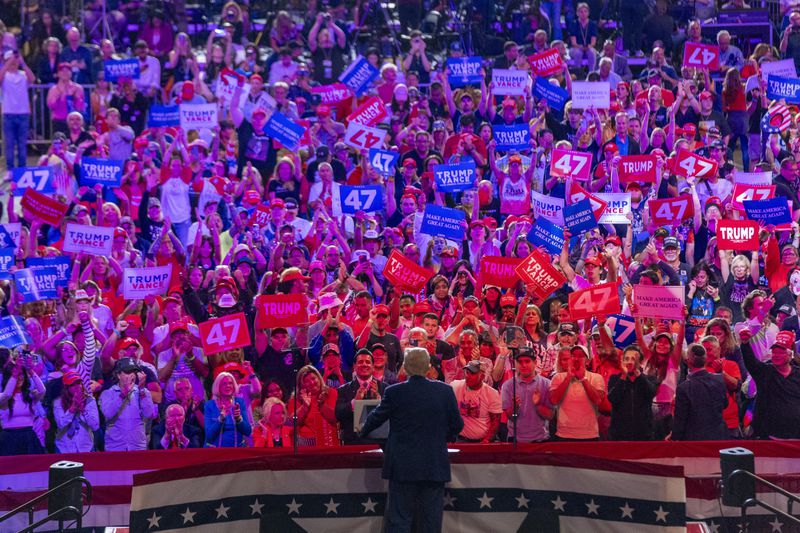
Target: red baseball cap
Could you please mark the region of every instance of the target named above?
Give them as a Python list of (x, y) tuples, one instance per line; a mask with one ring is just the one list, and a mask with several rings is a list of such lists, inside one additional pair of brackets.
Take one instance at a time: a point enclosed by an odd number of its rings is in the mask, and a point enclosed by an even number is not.
[(413, 310), (413, 314), (423, 314), (432, 312), (432, 308), (427, 301), (422, 301), (424, 302), (419, 302), (414, 305)]
[(602, 261), (599, 257), (600, 256), (590, 256), (585, 259), (584, 263), (585, 265), (592, 264), (598, 267), (602, 267), (603, 266)]
[(127, 349), (134, 345), (139, 346), (141, 346), (141, 344), (137, 339), (130, 337), (126, 337), (120, 341), (119, 348), (120, 349), (122, 350)]
[(510, 292), (509, 292), (501, 296), (500, 301), (500, 307), (513, 306), (517, 306), (517, 298)]
[(374, 307), (375, 314), (378, 315), (383, 314), (388, 315), (390, 311), (388, 306), (384, 304), (379, 304)]
[(777, 335), (772, 347), (778, 346), (783, 348), (787, 350), (794, 350), (795, 346), (795, 335), (793, 331), (780, 331)]
[(127, 323), (129, 327), (133, 327), (138, 329), (142, 329), (142, 321), (140, 316), (136, 315), (127, 315), (124, 319)]
[(73, 371), (68, 371), (63, 373), (61, 378), (62, 382), (65, 386), (70, 386), (75, 383), (81, 381), (79, 374)]

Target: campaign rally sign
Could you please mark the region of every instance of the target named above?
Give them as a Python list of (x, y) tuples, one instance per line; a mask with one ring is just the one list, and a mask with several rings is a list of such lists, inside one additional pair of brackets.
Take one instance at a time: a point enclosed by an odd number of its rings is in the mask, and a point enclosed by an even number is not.
[(312, 87), (310, 93), (320, 95), (320, 102), (321, 104), (330, 106), (338, 104), (350, 97), (351, 97), (350, 89), (342, 83), (336, 83), (334, 84)]
[(742, 172), (737, 169), (733, 175), (733, 180), (734, 184), (765, 185), (770, 185), (772, 182), (772, 174), (770, 171), (762, 172)]
[(371, 127), (359, 124), (355, 122), (350, 122), (345, 133), (344, 143), (358, 150), (368, 150), (372, 148), (377, 148), (383, 146), (383, 142), (387, 132), (386, 130)]
[(522, 259), (513, 257), (483, 256), (480, 261), (480, 276), (483, 285), (492, 285), (503, 288), (514, 288), (519, 281), (515, 273), (515, 269), (522, 261)]
[(204, 128), (213, 129), (218, 125), (218, 106), (216, 103), (202, 104), (193, 104), (183, 103), (179, 105), (180, 126), (184, 131), (195, 130), (199, 130)]
[(80, 181), (81, 185), (92, 187), (97, 184), (110, 187), (119, 187), (121, 183), (124, 163), (122, 160), (114, 160), (83, 157), (80, 164)]
[(563, 111), (564, 107), (570, 96), (568, 91), (560, 87), (549, 82), (547, 78), (537, 77), (534, 83), (532, 92), (535, 97), (546, 100), (548, 106), (553, 108), (559, 111)]
[(27, 303), (37, 301), (57, 298), (57, 283), (58, 273), (56, 267), (46, 267), (41, 269), (22, 269), (14, 271), (14, 279), (17, 292), (22, 298), (23, 303)]
[(769, 75), (767, 79), (767, 97), (774, 100), (784, 99), (787, 104), (796, 104), (800, 103), (800, 79)]
[(565, 283), (566, 279), (560, 271), (552, 265), (551, 258), (547, 255), (543, 254), (540, 250), (535, 249), (516, 267), (515, 272), (526, 285), (532, 285), (534, 290), (535, 295), (542, 299), (546, 298)]
[(516, 150), (520, 151), (530, 149), (530, 133), (528, 123), (523, 124), (514, 124), (509, 126), (503, 125), (498, 125), (493, 127), (493, 135), (497, 145), (496, 150), (501, 151)]
[[(222, 107), (229, 107), (232, 102), (233, 96), (237, 87), (239, 86), (240, 80), (243, 84), (244, 77), (240, 74), (225, 66), (219, 74), (219, 80), (216, 86), (215, 95), (217, 98), (217, 102)], [(249, 84), (246, 90), (249, 93)], [(244, 83), (243, 85), (243, 93), (244, 91)], [(242, 103), (240, 100), (240, 106)]]
[(583, 232), (591, 229), (597, 227), (597, 219), (592, 209), (591, 201), (587, 198), (576, 203), (566, 206), (563, 211), (565, 225), (573, 235), (578, 235)]
[(434, 274), (433, 272), (408, 259), (398, 249), (393, 249), (388, 258), (383, 271), (383, 277), (396, 287), (405, 288), (415, 293), (420, 291)]
[(544, 77), (561, 72), (563, 69), (563, 62), (557, 49), (551, 48), (528, 57), (528, 61), (534, 74), (539, 77)]
[(172, 265), (165, 266), (134, 268), (125, 268), (123, 280), (123, 295), (126, 300), (141, 300), (148, 296), (158, 296), (166, 294), (170, 286), (172, 279)]
[(564, 221), (563, 209), (566, 201), (562, 198), (548, 196), (532, 190), (533, 210), (535, 219), (545, 219), (557, 224), (563, 225)]
[(52, 256), (48, 257), (31, 257), (27, 258), (25, 264), (27, 268), (35, 270), (52, 267), (56, 269), (58, 273), (56, 284), (57, 287), (67, 288), (71, 277), (72, 263), (71, 258), (64, 256)]
[(338, 80), (349, 88), (356, 96), (360, 96), (366, 91), (373, 80), (379, 75), (379, 71), (368, 62), (364, 57), (359, 55), (341, 75)]
[(150, 107), (147, 126), (152, 128), (155, 127), (173, 127), (180, 126), (180, 109), (179, 105), (166, 106), (162, 105), (154, 105)]
[(619, 161), (618, 172), (620, 183), (626, 184), (630, 182), (647, 183), (656, 183), (656, 155), (642, 155), (622, 156)]
[(305, 128), (299, 124), (295, 124), (291, 119), (279, 112), (274, 112), (264, 127), (264, 132), (269, 136), (291, 151), (297, 151), (300, 141), (305, 132)]
[(616, 347), (620, 349), (624, 349), (636, 340), (635, 331), (635, 321), (633, 317), (621, 314), (613, 314), (607, 316), (606, 325), (612, 332), (613, 341)]
[(596, 197), (606, 202), (606, 207), (598, 221), (601, 224), (629, 224), (630, 220), (627, 218), (631, 211), (631, 193), (596, 193)]
[(309, 323), (307, 306), (304, 300), (305, 296), (301, 294), (277, 294), (273, 295), (258, 295), (255, 300), (256, 315), (255, 324), (258, 329), (265, 329), (279, 327), (295, 327)]
[(399, 152), (383, 150), (376, 148), (370, 148), (368, 154), (368, 158), (373, 169), (381, 175), (386, 177), (395, 176), (396, 166), (399, 156)]
[(759, 225), (757, 221), (749, 220), (719, 220), (716, 231), (717, 243), (718, 250), (753, 251), (759, 249)]
[(792, 220), (791, 211), (788, 204), (788, 199), (782, 196), (765, 200), (744, 200), (743, 205), (746, 215), (749, 220), (757, 221), (762, 225), (772, 225), (791, 224)]
[(31, 216), (36, 217), (48, 224), (52, 226), (59, 226), (65, 214), (68, 206), (57, 200), (44, 195), (32, 189), (26, 189), (20, 202), (24, 212), (27, 211)]
[(68, 223), (66, 229), (64, 237), (63, 251), (75, 253), (83, 252), (92, 255), (97, 255), (110, 256), (113, 243), (114, 228), (75, 224), (76, 223)]
[(773, 61), (764, 61), (759, 64), (759, 69), (761, 72), (761, 79), (766, 82), (770, 75), (778, 77), (791, 78), (797, 78), (797, 73), (795, 64), (793, 59), (783, 59), (785, 60)]
[(53, 194), (56, 192), (52, 179), (53, 179), (54, 167), (46, 166), (40, 167), (17, 167), (13, 169), (12, 176), (13, 182), (17, 185), (12, 195), (17, 196), (22, 196), (27, 189), (31, 189), (43, 194)]
[(598, 221), (603, 214), (607, 206), (606, 202), (597, 196), (590, 193), (582, 187), (577, 182), (572, 182), (569, 192), (570, 203), (575, 204), (585, 199), (587, 199), (590, 203), (592, 211)]
[(251, 344), (250, 333), (247, 325), (247, 321), (244, 312), (234, 314), (210, 319), (198, 325), (200, 337), (205, 355), (212, 355), (220, 352), (248, 346)]
[(20, 221), (15, 223), (10, 223), (0, 224), (0, 248), (14, 248), (19, 247), (20, 243), (21, 229), (21, 225)]
[(342, 185), (338, 188), (339, 194), (339, 198), (342, 214), (354, 215), (360, 211), (367, 213), (383, 210), (383, 201), (382, 186), (348, 186)]
[(138, 58), (130, 58), (132, 59), (112, 60), (104, 60), (104, 67), (105, 81), (110, 82), (116, 82), (121, 78), (136, 79), (140, 79), (140, 67)]
[(448, 76), (448, 82), (453, 89), (470, 85), (480, 86), (482, 79), (481, 71), (482, 65), (482, 58), (478, 56), (469, 56), (471, 57), (447, 58), (446, 65), (449, 71)]
[(765, 200), (774, 198), (775, 194), (776, 186), (772, 185), (759, 185), (735, 184), (732, 195), (731, 206), (736, 209), (740, 210), (744, 209), (742, 202), (750, 200)]
[(560, 254), (564, 243), (563, 231), (562, 227), (544, 218), (537, 218), (536, 222), (530, 231), (527, 236), (527, 240), (535, 246), (544, 246), (548, 253), (555, 254)]
[(369, 98), (350, 115), (347, 117), (347, 121), (367, 126), (374, 126), (384, 121), (390, 115), (383, 101), (377, 95)]
[(570, 312), (571, 320), (589, 319), (599, 315), (619, 314), (621, 310), (617, 283), (605, 283), (570, 293), (568, 297), (568, 301)]
[(636, 312), (635, 317), (646, 317), (677, 320), (685, 320), (684, 308), (685, 304), (685, 286), (672, 286), (642, 285), (640, 284), (635, 286), (633, 292)]
[(458, 209), (443, 207), (431, 204), (426, 204), (421, 226), (420, 232), (428, 235), (441, 237), (455, 241), (461, 241), (464, 237), (464, 229), (462, 225), (466, 217), (466, 213)]
[(443, 164), (434, 166), (434, 177), (437, 190), (441, 192), (457, 192), (475, 188), (476, 167), (474, 162), (463, 163)]
[(257, 225), (261, 228), (265, 228), (270, 223), (271, 217), (271, 210), (269, 206), (263, 204), (259, 204), (253, 211), (250, 217), (249, 224), (253, 225)]
[(610, 109), (610, 82), (572, 82), (572, 103), (574, 109), (587, 109), (590, 107), (597, 109)]
[(9, 280), (13, 278), (12, 273), (8, 270), (13, 266), (15, 266), (15, 248), (0, 248), (0, 280)]
[(504, 69), (493, 69), (492, 74), (492, 82), (494, 85), (492, 91), (493, 95), (507, 95), (520, 96), (525, 94), (525, 90), (528, 84), (530, 79), (527, 71)]
[(678, 152), (674, 167), (674, 173), (680, 176), (687, 177), (704, 178), (716, 174), (718, 169), (718, 163), (714, 160), (700, 156), (690, 151), (682, 149)]
[(24, 344), (32, 344), (33, 342), (29, 334), (25, 325), (25, 319), (19, 316), (13, 316), (0, 317), (0, 346), (9, 349), (13, 349)]
[(694, 204), (691, 196), (687, 195), (682, 195), (677, 197), (662, 199), (654, 199), (648, 200), (648, 205), (650, 213), (650, 219), (654, 225), (658, 226), (679, 225), (685, 220), (692, 218), (694, 215)]
[(683, 62), (684, 67), (708, 69), (714, 71), (719, 70), (719, 47), (715, 45), (708, 45), (686, 41), (684, 49)]
[(592, 152), (586, 152), (571, 151), (559, 148), (553, 150), (551, 160), (550, 171), (551, 175), (562, 177), (571, 177), (578, 180), (583, 181), (589, 180), (591, 176), (592, 160)]

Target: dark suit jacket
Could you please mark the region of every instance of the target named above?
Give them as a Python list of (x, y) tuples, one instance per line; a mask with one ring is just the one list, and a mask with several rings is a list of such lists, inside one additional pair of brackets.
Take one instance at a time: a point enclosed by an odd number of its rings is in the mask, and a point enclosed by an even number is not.
[[(203, 448), (203, 442), (202, 433), (200, 429), (188, 423), (184, 423), (183, 429), (183, 433), (189, 440), (188, 448)], [(163, 421), (153, 427), (151, 431), (151, 449), (164, 449), (161, 445), (161, 440), (166, 432), (165, 422)]]
[[(361, 439), (353, 430), (353, 422), (354, 414), (352, 403), (359, 388), (359, 382), (355, 379), (338, 387), (338, 393), (335, 411), (336, 417), (340, 424), (342, 438), (344, 445), (353, 444), (367, 444), (379, 442), (372, 439)], [(382, 397), (387, 386), (384, 382), (378, 380), (378, 389), (379, 393)], [(366, 396), (365, 399), (373, 399), (372, 396)]]
[(386, 420), (390, 420), (390, 430), (385, 452), (383, 478), (403, 482), (423, 481), (448, 482), (451, 478), (447, 442), (455, 438), (464, 426), (454, 392), (449, 385), (419, 376), (411, 376), (408, 381), (387, 387), (380, 405), (371, 412), (362, 430), (363, 436), (377, 428)]
[(724, 440), (727, 436), (726, 426), (722, 414), (728, 402), (727, 391), (723, 377), (718, 374), (712, 374), (705, 370), (700, 370), (689, 375), (686, 380), (678, 385), (676, 393), (675, 414), (672, 435), (672, 440)]

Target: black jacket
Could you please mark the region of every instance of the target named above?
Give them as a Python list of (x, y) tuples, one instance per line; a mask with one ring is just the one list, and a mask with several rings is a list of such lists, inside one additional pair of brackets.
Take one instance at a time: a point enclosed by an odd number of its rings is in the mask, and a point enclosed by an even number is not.
[(672, 435), (672, 440), (722, 440), (727, 438), (727, 430), (722, 414), (728, 402), (727, 391), (723, 377), (719, 374), (712, 374), (703, 369), (690, 374), (686, 380), (678, 385), (676, 393), (674, 421)]
[(657, 385), (654, 378), (643, 374), (631, 381), (623, 378), (623, 374), (615, 374), (610, 377), (608, 383), (608, 398), (612, 406), (609, 434), (612, 440), (651, 440), (653, 436), (652, 401), (657, 389)]
[[(362, 439), (353, 431), (353, 423), (354, 411), (352, 403), (359, 389), (359, 383), (357, 379), (353, 380), (338, 387), (338, 394), (335, 409), (336, 417), (340, 425), (342, 440), (345, 445), (356, 444), (368, 444), (378, 442), (372, 439)], [(378, 392), (382, 397), (387, 386), (384, 382), (378, 380)], [(372, 396), (371, 391), (363, 399), (377, 399)]]

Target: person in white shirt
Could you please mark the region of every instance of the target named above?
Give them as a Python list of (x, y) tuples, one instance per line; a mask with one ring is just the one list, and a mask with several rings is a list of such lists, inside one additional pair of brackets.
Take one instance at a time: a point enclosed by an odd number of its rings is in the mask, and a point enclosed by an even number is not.
[(464, 427), (457, 439), (462, 442), (475, 442), (488, 443), (494, 438), (499, 428), (502, 411), (500, 393), (495, 389), (484, 383), (482, 370), (480, 361), (472, 360), (464, 368), (465, 380), (455, 380), (451, 384), (456, 397), (461, 415), (464, 421)]
[(149, 99), (154, 98), (161, 89), (161, 66), (158, 60), (149, 54), (149, 49), (147, 43), (143, 40), (138, 40), (135, 44), (134, 51), (139, 60), (140, 70), (140, 76), (134, 82), (138, 90)]
[(7, 162), (7, 167), (9, 171), (15, 167), (13, 154), (17, 154), (17, 167), (23, 167), (27, 166), (27, 142), (30, 118), (30, 103), (28, 93), (29, 85), (35, 81), (35, 76), (17, 50), (7, 50), (2, 57), (4, 61), (0, 69), (0, 90), (3, 119), (4, 152)]

